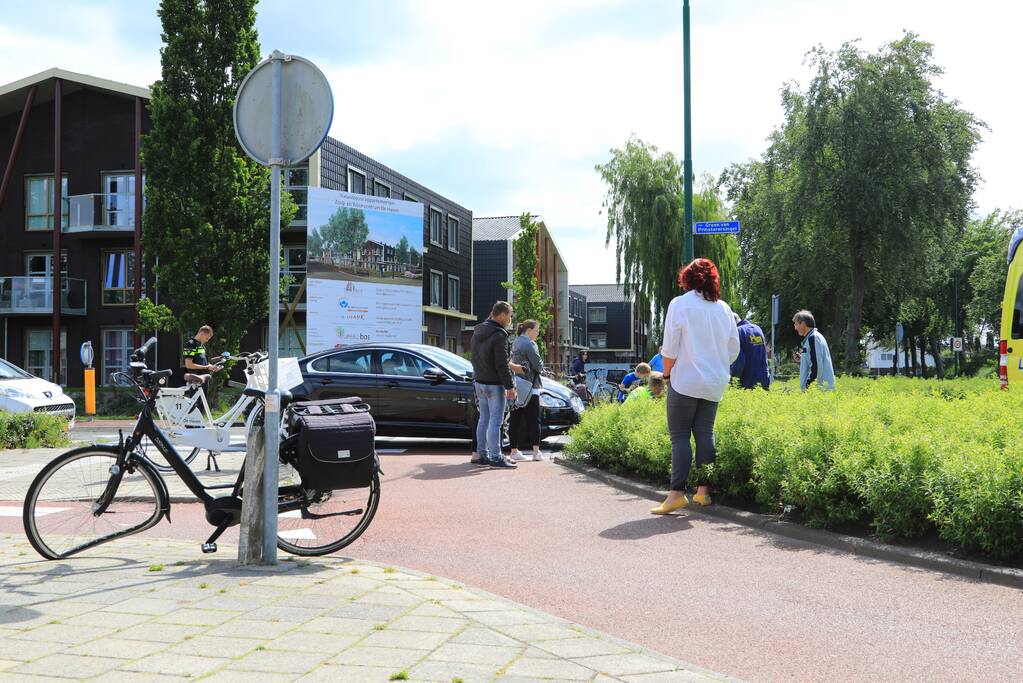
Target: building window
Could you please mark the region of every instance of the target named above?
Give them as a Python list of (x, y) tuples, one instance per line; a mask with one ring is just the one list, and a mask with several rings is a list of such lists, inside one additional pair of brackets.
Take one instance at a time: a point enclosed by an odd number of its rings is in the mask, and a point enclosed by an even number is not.
[(419, 201), (416, 197), (407, 193), (403, 193), (403, 201), (417, 202)]
[(454, 217), (448, 215), (447, 224), (447, 229), (448, 249), (453, 252), (458, 253), (459, 251), (459, 221)]
[(131, 250), (102, 252), (102, 305), (108, 306), (131, 305), (135, 304), (134, 287), (135, 272), (134, 261), (134, 254)]
[(129, 359), (134, 347), (133, 342), (133, 331), (129, 328), (121, 328), (117, 329), (106, 329), (102, 331), (102, 353), (101, 384), (110, 385), (114, 383), (112, 377), (114, 373), (127, 371), (129, 367)]
[(439, 272), (430, 270), (430, 306), (438, 308), (443, 308), (443, 275)]
[[(25, 368), (28, 373), (52, 382), (52, 329), (32, 329), (27, 331)], [(66, 330), (62, 330), (60, 341), (60, 371), (59, 384), (67, 385)]]
[(439, 335), (433, 334), (426, 334), (426, 341), (427, 345), (428, 345), (440, 348), (441, 346), (440, 339)]
[(103, 175), (103, 185), (104, 189), (103, 202), (103, 225), (108, 226), (134, 227), (135, 199), (135, 178), (134, 173), (108, 173)]
[(593, 349), (607, 349), (607, 337), (606, 333), (590, 333), (589, 338), (589, 347)]
[(348, 168), (348, 191), (351, 193), (362, 194), (366, 194), (366, 175), (362, 172), (350, 167)]
[(607, 310), (606, 307), (591, 307), (588, 309), (589, 319), (589, 323), (600, 324), (606, 324), (607, 320), (606, 315)]
[(307, 219), (308, 203), (308, 166), (290, 168), (286, 170), (285, 177), (285, 189), (291, 196), (297, 207), (297, 211), (292, 220), (292, 224), (304, 223)]
[(457, 353), (457, 338), (453, 337), (448, 337), (447, 342), (447, 350), (452, 353)]
[[(283, 247), (284, 267), (281, 274), (291, 277), (291, 282), (282, 293), (282, 303), (291, 304), (297, 295), (306, 276), (307, 269), (306, 260), (307, 255), (305, 247)], [(306, 303), (306, 293), (304, 292), (298, 303)]]
[[(53, 202), (53, 175), (47, 176), (32, 176), (26, 177), (25, 230), (52, 230), (54, 209)], [(68, 227), (68, 179), (65, 174), (62, 178), (62, 197), (63, 201), (62, 214), (62, 227)]]
[(430, 209), (430, 240), (432, 244), (439, 246), (443, 246), (443, 214), (435, 209)]
[(458, 310), (460, 306), (460, 300), (459, 296), (460, 292), (460, 278), (449, 275), (447, 291), (448, 298), (447, 307), (453, 310)]
[(373, 187), (374, 191), (373, 194), (378, 197), (390, 198), (391, 194), (391, 188), (387, 185), (383, 183), (376, 179), (374, 179)]

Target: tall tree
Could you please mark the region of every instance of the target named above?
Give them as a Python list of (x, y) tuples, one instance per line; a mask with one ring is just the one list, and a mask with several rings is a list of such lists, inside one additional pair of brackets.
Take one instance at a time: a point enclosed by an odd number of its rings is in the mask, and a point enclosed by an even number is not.
[[(259, 46), (254, 25), (256, 0), (162, 0), (158, 13), (162, 23), (161, 79), (152, 85), (149, 107), (152, 127), (141, 143), (147, 183), (143, 243), (147, 258), (154, 261), (157, 286), (177, 308), (182, 326), (190, 331), (207, 322), (217, 331), (212, 345), (219, 350), (237, 351), (244, 333), (267, 316), (269, 259), (269, 171), (249, 159), (241, 150), (234, 134), (232, 112), (239, 85), (259, 59)], [(294, 202), (282, 191), (282, 224), (287, 225), (294, 212)]]
[[(679, 294), (677, 277), (683, 258), (684, 190), (681, 165), (671, 152), (660, 154), (656, 147), (630, 137), (623, 149), (612, 149), (610, 160), (595, 167), (608, 187), (603, 207), (607, 210), (606, 244), (610, 246), (613, 240), (617, 259), (616, 281), (624, 284), (626, 293), (651, 303), (655, 320), (659, 320), (671, 299)], [(717, 264), (722, 278), (723, 298), (735, 307), (739, 304), (737, 269), (738, 245), (730, 236), (699, 236), (694, 239), (694, 255), (713, 259)], [(700, 191), (694, 197), (694, 220), (720, 220), (726, 216), (725, 209), (712, 178), (704, 177)]]
[(409, 264), (410, 252), (410, 244), (407, 238), (403, 235), (395, 248), (395, 256), (398, 263), (405, 264)]
[(942, 70), (932, 62), (932, 46), (909, 33), (870, 54), (847, 42), (835, 53), (817, 47), (808, 54), (815, 74), (805, 91), (793, 83), (783, 88), (784, 122), (772, 135), (770, 147), (760, 160), (731, 167), (723, 177), (736, 213), (744, 222), (739, 263), (749, 290), (751, 306), (764, 310), (772, 292), (780, 292), (791, 306), (816, 308), (828, 332), (841, 338), (834, 346), (849, 367), (859, 366), (862, 331), (873, 326), (893, 329), (898, 307), (892, 303), (893, 296), (918, 293), (948, 278), (934, 267), (946, 262), (966, 223), (978, 175), (970, 162), (984, 125), (933, 85)]
[(546, 356), (546, 346), (544, 337), (553, 319), (553, 301), (542, 290), (537, 278), (537, 270), (539, 259), (536, 247), (539, 224), (529, 213), (523, 213), (520, 217), (521, 232), (513, 243), (513, 280), (508, 283), (502, 283), (502, 286), (513, 291), (514, 317), (519, 322), (532, 319), (539, 323), (540, 335), (537, 340), (542, 356)]
[(341, 207), (330, 216), (326, 224), (319, 227), (318, 231), (323, 239), (324, 246), (341, 255), (356, 256), (364, 246), (369, 234), (369, 230), (363, 210)]

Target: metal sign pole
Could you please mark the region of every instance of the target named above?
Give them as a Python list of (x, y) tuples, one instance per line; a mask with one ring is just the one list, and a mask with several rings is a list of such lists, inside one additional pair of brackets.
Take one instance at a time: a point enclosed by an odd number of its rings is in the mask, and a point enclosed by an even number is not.
[(278, 477), (278, 464), (280, 433), (280, 394), (278, 389), (280, 256), (280, 190), (283, 161), (281, 155), (281, 77), (283, 54), (276, 50), (272, 55), (273, 79), (271, 129), (271, 160), (270, 271), (269, 279), (268, 382), (265, 404), (264, 424), (265, 430), (264, 450), (263, 503), (263, 561), (267, 564), (276, 564)]

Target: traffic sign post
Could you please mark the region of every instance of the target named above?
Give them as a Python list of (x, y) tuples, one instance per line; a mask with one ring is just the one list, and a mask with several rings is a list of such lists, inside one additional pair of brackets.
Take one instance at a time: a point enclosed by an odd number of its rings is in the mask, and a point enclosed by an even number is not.
[(774, 294), (772, 297), (772, 312), (771, 359), (771, 366), (773, 374), (777, 376), (776, 348), (775, 341), (775, 330), (777, 325), (780, 321), (780, 294)]
[(895, 338), (896, 340), (894, 354), (895, 374), (898, 375), (900, 346), (904, 336), (904, 327), (902, 323), (898, 321), (895, 331)]
[(264, 403), (264, 424), (262, 449), (253, 434), (249, 434), (247, 443), (252, 445), (246, 459), (245, 480), (248, 484), (243, 500), (239, 554), (241, 564), (276, 564), (278, 477), (281, 405), (278, 383), (280, 279), (280, 193), (282, 168), (303, 162), (319, 148), (328, 134), (333, 114), (333, 99), (329, 84), (320, 70), (310, 61), (275, 50), (270, 57), (256, 66), (243, 80), (234, 106), (234, 119), (236, 134), (242, 149), (259, 164), (271, 167), (269, 308), (268, 351), (268, 380)]
[(694, 234), (699, 235), (729, 234), (738, 234), (740, 231), (740, 221), (713, 221), (711, 222), (696, 222), (694, 226)]

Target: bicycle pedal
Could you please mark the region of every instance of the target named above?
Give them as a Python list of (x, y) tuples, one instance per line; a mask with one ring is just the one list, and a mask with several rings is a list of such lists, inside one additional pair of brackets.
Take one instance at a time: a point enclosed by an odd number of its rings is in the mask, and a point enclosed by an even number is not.
[(209, 554), (217, 552), (217, 543), (213, 542), (202, 543), (201, 549), (204, 554)]

